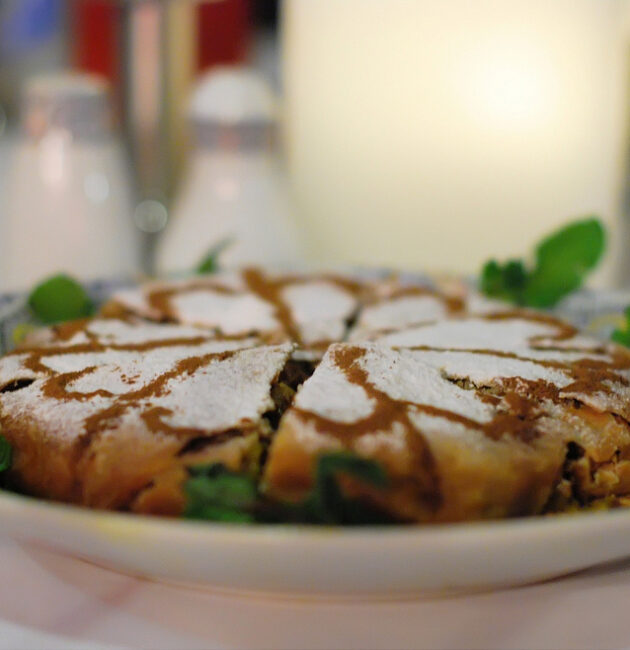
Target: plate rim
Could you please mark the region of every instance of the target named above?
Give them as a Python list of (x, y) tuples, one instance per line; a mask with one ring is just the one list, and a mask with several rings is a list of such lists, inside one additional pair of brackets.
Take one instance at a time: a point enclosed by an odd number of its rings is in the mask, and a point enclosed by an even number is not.
[(621, 507), (610, 510), (547, 514), (508, 518), (454, 522), (419, 524), (368, 525), (350, 526), (284, 523), (276, 524), (253, 523), (249, 524), (205, 521), (94, 509), (79, 505), (53, 501), (0, 489), (0, 514), (8, 508), (13, 509), (22, 517), (45, 511), (46, 516), (58, 516), (60, 521), (72, 519), (78, 524), (97, 523), (144, 528), (147, 532), (159, 529), (165, 530), (172, 534), (196, 534), (216, 537), (225, 535), (250, 538), (255, 536), (259, 542), (273, 538), (280, 542), (297, 538), (311, 538), (319, 541), (339, 543), (345, 540), (356, 542), (357, 538), (379, 542), (384, 537), (402, 542), (419, 537), (438, 537), (456, 534), (461, 538), (500, 533), (527, 533), (544, 526), (545, 532), (552, 533), (559, 528), (581, 528), (585, 525), (608, 524), (630, 521), (630, 508)]
[[(350, 552), (364, 562), (386, 555), (385, 566), (400, 563), (399, 551), (407, 559), (425, 551), (439, 558), (446, 554), (460, 553), (464, 561), (475, 563), (474, 554), (487, 547), (495, 550), (513, 545), (527, 555), (528, 542), (539, 548), (564, 540), (568, 544), (583, 537), (583, 549), (568, 549), (566, 555), (577, 558), (557, 569), (550, 569), (545, 573), (551, 577), (590, 567), (600, 563), (630, 557), (630, 507), (599, 511), (589, 510), (557, 514), (446, 523), (351, 526), (327, 526), (303, 524), (245, 524), (191, 520), (94, 509), (79, 505), (54, 501), (0, 489), (0, 524), (0, 537), (44, 545), (55, 551), (105, 566), (118, 571), (128, 572), (128, 561), (111, 560), (112, 555), (138, 557), (138, 546), (153, 541), (163, 550), (173, 543), (180, 543), (195, 553), (214, 544), (220, 557), (244, 557), (255, 551), (268, 558), (314, 552), (319, 560), (329, 552), (334, 566), (336, 554), (347, 558)], [(630, 289), (584, 289), (567, 300), (612, 303), (630, 302)], [(269, 578), (258, 574), (256, 586), (238, 586), (239, 578), (224, 578), (219, 586), (203, 574), (193, 584), (222, 589), (232, 582), (236, 585), (228, 590), (278, 594), (278, 586), (260, 586), (271, 583)], [(414, 582), (413, 592), (436, 592), (436, 587), (425, 585), (422, 570), (413, 569), (409, 578), (397, 578), (397, 583), (389, 586), (388, 593), (401, 594), (409, 589), (399, 585)], [(456, 588), (466, 591), (476, 584), (492, 589), (523, 584), (524, 580), (507, 577), (501, 585), (496, 579), (485, 577), (481, 568), (479, 579), (466, 578), (460, 586), (454, 578)], [(321, 589), (317, 586), (313, 593), (383, 594), (383, 586), (368, 580), (358, 587), (347, 585)], [(285, 578), (294, 585), (287, 590), (292, 594), (309, 594), (306, 565), (298, 575), (290, 577), (274, 576), (276, 582)], [(101, 550), (87, 547), (79, 552), (63, 539), (66, 534), (75, 534), (94, 542)], [(0, 322), (24, 303), (18, 296), (0, 311)], [(151, 579), (164, 579), (158, 569), (138, 570), (138, 574)], [(545, 579), (530, 568), (521, 570), (532, 575), (525, 583)], [(536, 547), (524, 563), (535, 561)], [(507, 561), (512, 554), (508, 553), (498, 562)]]

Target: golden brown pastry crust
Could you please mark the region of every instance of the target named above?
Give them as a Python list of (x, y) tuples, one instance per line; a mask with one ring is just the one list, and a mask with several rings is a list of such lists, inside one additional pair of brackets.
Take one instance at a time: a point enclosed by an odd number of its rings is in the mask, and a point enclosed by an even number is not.
[[(629, 487), (630, 430), (627, 419), (630, 402), (630, 354), (626, 349), (581, 338), (573, 328), (555, 319), (525, 312), (514, 312), (432, 323), (384, 337), (374, 343), (333, 345), (284, 417), (272, 445), (265, 471), (265, 486), (276, 498), (299, 499), (311, 488), (316, 459), (322, 452), (346, 449), (371, 457), (385, 466), (392, 482), (384, 496), (367, 489), (364, 496), (399, 518), (422, 522), (441, 522), (535, 514), (561, 506), (556, 491), (568, 490), (570, 503), (586, 504), (601, 497), (627, 495)], [(363, 412), (350, 404), (367, 400)], [(486, 339), (496, 336), (495, 349)]]
[[(185, 500), (182, 488), (189, 466), (219, 461), (234, 470), (247, 471), (255, 464), (263, 443), (271, 442), (261, 485), (271, 498), (300, 500), (311, 488), (316, 461), (323, 452), (346, 449), (381, 463), (390, 478), (389, 488), (382, 492), (345, 478), (344, 488), (402, 521), (439, 522), (518, 516), (582, 506), (614, 497), (620, 504), (630, 493), (630, 351), (581, 337), (575, 329), (554, 318), (523, 311), (496, 311), (484, 304), (485, 316), (465, 315), (474, 303), (465, 296), (449, 296), (429, 289), (403, 286), (393, 277), (383, 282), (359, 283), (336, 276), (274, 276), (253, 269), (231, 278), (214, 277), (155, 286), (135, 293), (136, 307), (113, 299), (102, 309), (102, 318), (72, 322), (31, 335), (20, 349), (0, 361), (0, 428), (16, 451), (9, 481), (18, 489), (38, 496), (100, 508), (169, 515), (181, 514)], [(221, 392), (214, 408), (233, 397), (260, 372), (265, 396), (254, 411), (219, 426), (209, 426), (209, 414), (196, 409)], [(215, 321), (202, 299), (205, 293), (231, 298), (258, 314), (255, 326), (234, 322), (223, 313), (216, 315), (219, 324), (199, 326), (174, 298), (196, 294), (193, 312)], [(211, 364), (229, 364), (237, 355), (245, 361), (229, 388), (224, 380), (179, 393), (185, 410), (167, 400), (172, 380), (193, 385)], [(291, 353), (305, 360), (299, 376), (324, 357), (291, 406), (292, 391), (273, 390)], [(331, 318), (322, 318), (304, 296), (327, 296)], [(259, 357), (266, 349), (276, 360), (264, 374)], [(352, 342), (330, 345), (336, 337)], [(272, 393), (282, 405), (276, 412)]]
[[(274, 407), (270, 391), (291, 352), (291, 346), (258, 346), (256, 340), (238, 342), (215, 339), (209, 334), (180, 328), (112, 320), (79, 321), (48, 332), (47, 337), (0, 359), (0, 430), (14, 448), (14, 462), (7, 479), (15, 488), (32, 495), (99, 508), (174, 515), (181, 513), (184, 501), (182, 487), (189, 466), (219, 462), (237, 471), (249, 471), (269, 430), (262, 415)], [(246, 396), (237, 395), (240, 386)]]

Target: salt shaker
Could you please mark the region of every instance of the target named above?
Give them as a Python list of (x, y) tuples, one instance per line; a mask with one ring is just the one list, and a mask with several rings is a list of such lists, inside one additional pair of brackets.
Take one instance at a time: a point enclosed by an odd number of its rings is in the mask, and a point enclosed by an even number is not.
[(85, 74), (65, 73), (34, 78), (26, 84), (23, 95), (20, 133), (8, 172), (2, 217), (0, 221), (0, 290), (26, 289), (47, 275), (64, 271), (85, 280), (108, 276), (125, 277), (139, 270), (139, 242), (137, 230), (132, 221), (133, 193), (121, 146), (114, 136), (107, 84), (99, 78)]
[(294, 266), (301, 256), (299, 236), (293, 217), (287, 183), (275, 147), (276, 99), (267, 84), (255, 72), (239, 67), (225, 66), (212, 71), (202, 78), (193, 94), (189, 110), (190, 123), (195, 145), (190, 163), (172, 211), (172, 219), (157, 247), (156, 268), (160, 273), (190, 270), (213, 247), (225, 244), (220, 260), (222, 267), (236, 267), (251, 264), (260, 264), (286, 268)]

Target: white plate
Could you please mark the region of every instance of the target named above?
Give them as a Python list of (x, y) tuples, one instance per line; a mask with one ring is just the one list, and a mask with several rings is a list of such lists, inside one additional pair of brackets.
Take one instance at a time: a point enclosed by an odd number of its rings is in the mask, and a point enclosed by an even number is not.
[[(399, 597), (421, 593), (494, 588), (548, 579), (630, 555), (630, 510), (456, 525), (341, 529), (316, 527), (209, 524), (92, 511), (77, 507), (49, 503), (0, 491), (0, 534), (42, 545), (117, 570), (146, 577), (193, 584), (219, 589), (282, 594), (376, 597)], [(622, 312), (630, 300), (628, 292), (594, 292), (585, 290), (569, 297), (558, 309), (558, 314), (607, 339), (613, 325), (601, 316)], [(13, 327), (27, 318), (21, 298), (0, 298), (0, 348), (8, 344)], [(96, 301), (112, 291), (108, 282), (90, 287)], [(410, 282), (421, 282), (418, 276), (410, 276)]]
[(94, 511), (72, 506), (49, 503), (4, 492), (0, 496), (0, 533), (59, 551), (126, 573), (226, 590), (314, 596), (404, 597), (416, 594), (502, 587), (543, 580), (630, 555), (630, 510), (624, 510), (480, 523), (431, 526), (337, 529), (316, 527), (209, 524)]

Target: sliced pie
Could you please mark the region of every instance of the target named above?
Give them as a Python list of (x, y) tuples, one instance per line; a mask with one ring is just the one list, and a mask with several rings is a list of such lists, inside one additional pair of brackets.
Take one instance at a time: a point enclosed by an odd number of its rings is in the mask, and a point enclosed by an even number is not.
[(0, 431), (14, 448), (14, 462), (7, 479), (18, 489), (34, 495), (101, 508), (176, 515), (184, 508), (183, 484), (191, 466), (217, 462), (259, 478), (267, 500), (300, 501), (311, 489), (318, 460), (325, 451), (348, 450), (382, 464), (390, 481), (385, 491), (342, 476), (343, 490), (399, 522), (441, 522), (535, 514), (588, 505), (603, 499), (630, 500), (630, 350), (584, 336), (562, 321), (530, 311), (512, 311), (484, 299), (460, 283), (456, 288), (410, 286), (397, 276), (359, 281), (339, 275), (279, 275), (251, 269), (177, 281), (156, 283), (117, 293), (96, 319), (76, 321), (37, 332), (21, 347), (0, 360)]
[(325, 451), (348, 449), (382, 463), (390, 475), (391, 485), (384, 495), (364, 488), (364, 497), (403, 520), (425, 522), (448, 521), (533, 514), (577, 502), (584, 504), (603, 496), (630, 494), (630, 351), (584, 337), (561, 321), (523, 311), (485, 316), (449, 319), (385, 334), (373, 342), (334, 345), (298, 393), (292, 407), (285, 414), (270, 450), (264, 478), (268, 491), (278, 498), (298, 499), (311, 487), (315, 458)]
[(239, 472), (256, 468), (263, 444), (271, 432), (268, 420), (277, 408), (271, 394), (294, 347), (289, 343), (274, 346), (260, 345), (257, 339), (240, 338), (236, 340), (216, 338), (210, 332), (185, 326), (129, 322), (113, 319), (99, 319), (68, 324), (50, 331), (44, 339), (0, 359), (0, 430), (14, 448), (14, 462), (8, 478), (15, 487), (30, 494), (99, 508), (124, 509), (147, 513), (178, 514), (184, 506), (182, 488), (187, 466), (218, 461)]

